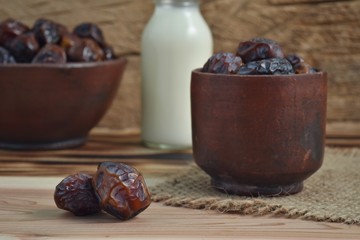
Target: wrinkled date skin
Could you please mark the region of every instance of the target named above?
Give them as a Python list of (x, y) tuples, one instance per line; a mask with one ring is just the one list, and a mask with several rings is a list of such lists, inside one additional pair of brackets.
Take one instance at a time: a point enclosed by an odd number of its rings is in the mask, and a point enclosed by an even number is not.
[(265, 59), (263, 60), (250, 62), (240, 67), (239, 71), (238, 72), (239, 75), (279, 75), (294, 74), (294, 71), (292, 66), (288, 60), (281, 58), (272, 58), (270, 59)]
[(18, 63), (30, 63), (39, 50), (39, 45), (35, 37), (33, 32), (28, 32), (18, 36), (14, 39), (12, 41), (9, 48), (10, 52)]
[(7, 49), (6, 49), (2, 47), (0, 47), (0, 63), (5, 64), (17, 63), (16, 62), (14, 58)]
[(81, 39), (79, 37), (72, 33), (66, 32), (64, 32), (61, 39), (60, 46), (65, 49), (66, 53), (67, 52), (72, 48), (76, 46), (80, 46), (81, 44)]
[(41, 47), (49, 43), (53, 43), (55, 44), (59, 42), (61, 37), (59, 29), (57, 25), (53, 22), (49, 20), (41, 18), (42, 19), (39, 19), (35, 22), (33, 27), (33, 31), (37, 40)]
[(66, 63), (67, 57), (66, 59), (66, 54), (64, 49), (57, 45), (49, 43), (42, 48), (34, 58), (32, 62), (33, 63), (57, 63), (62, 64)]
[[(63, 53), (57, 50), (48, 51), (48, 46), (46, 51), (41, 49), (49, 44), (56, 45), (62, 48), (65, 52), (66, 58), (65, 62), (96, 62), (108, 60), (114, 60), (118, 58), (112, 46), (106, 43), (104, 36), (100, 27), (93, 23), (82, 23), (76, 26), (73, 30), (69, 31), (66, 26), (54, 21), (48, 19), (42, 18), (37, 19), (31, 28), (24, 24), (16, 20), (10, 18), (0, 22), (0, 46), (7, 50), (12, 57), (9, 57), (5, 51), (0, 52), (1, 55), (0, 64), (13, 63), (63, 63)], [(15, 61), (11, 62), (13, 58)], [(34, 58), (36, 54), (36, 60)]]
[(105, 39), (101, 30), (100, 27), (95, 24), (91, 23), (84, 23), (77, 25), (74, 29), (73, 34), (83, 39), (91, 39), (96, 42), (97, 45), (102, 49), (103, 53), (103, 60), (109, 60), (116, 59), (117, 57), (112, 47), (106, 43)]
[(95, 41), (101, 47), (105, 45), (105, 42), (102, 31), (101, 30), (96, 24), (90, 23), (84, 23), (77, 25), (74, 29), (73, 33), (81, 38), (89, 38)]
[(284, 53), (278, 43), (272, 40), (263, 38), (254, 38), (249, 41), (241, 42), (239, 44), (236, 55), (241, 57), (244, 63), (271, 58), (284, 58)]
[(5, 20), (0, 24), (0, 45), (9, 48), (10, 45), (13, 39), (22, 34), (28, 31), (29, 29), (26, 25), (16, 20), (10, 18)]
[(113, 48), (109, 45), (105, 44), (102, 48), (104, 55), (104, 60), (112, 60), (117, 58), (117, 57)]
[(209, 58), (202, 68), (202, 72), (221, 74), (252, 75), (277, 75), (300, 74), (309, 74), (321, 71), (306, 63), (300, 56), (293, 54), (285, 56), (283, 51), (277, 42), (269, 39), (261, 38), (254, 38), (250, 40), (240, 43), (236, 53), (237, 54), (220, 52), (213, 55)]
[(213, 73), (232, 74), (237, 73), (239, 69), (243, 63), (241, 58), (236, 56), (231, 53), (227, 53), (222, 52), (214, 54), (210, 57), (203, 67), (202, 71), (205, 72)]
[(147, 208), (151, 202), (151, 198), (143, 177), (135, 168), (121, 163), (104, 162), (99, 164), (98, 169), (93, 179), (93, 184), (95, 191), (100, 203), (101, 208), (108, 213), (122, 220), (126, 220), (134, 217)]
[(97, 213), (101, 211), (98, 200), (94, 192), (92, 185), (92, 178), (90, 175), (83, 173), (76, 173), (78, 174), (71, 175), (62, 180), (55, 188), (54, 197), (55, 202), (58, 208), (72, 212), (75, 216), (82, 216)]
[(290, 54), (292, 55), (287, 55), (285, 58), (290, 62), (293, 67), (296, 74), (300, 74), (313, 73), (317, 72), (317, 70), (311, 66), (309, 64), (305, 63), (304, 59), (299, 56), (295, 54)]
[(94, 40), (90, 39), (81, 39), (80, 44), (75, 44), (70, 48), (69, 49), (67, 53), (68, 53), (69, 60), (73, 62), (93, 62), (102, 61), (104, 58), (104, 53), (100, 47)]

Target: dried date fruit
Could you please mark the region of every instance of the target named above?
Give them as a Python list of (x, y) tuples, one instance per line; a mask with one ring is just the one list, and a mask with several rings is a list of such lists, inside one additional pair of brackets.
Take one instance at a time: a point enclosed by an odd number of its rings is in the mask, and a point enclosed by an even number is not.
[(102, 49), (103, 53), (103, 60), (110, 60), (115, 59), (117, 58), (115, 53), (112, 47), (106, 43), (101, 29), (100, 28), (100, 27), (93, 23), (84, 23), (77, 25), (74, 29), (73, 33), (77, 36), (81, 38), (90, 39), (94, 40), (101, 49)]
[(54, 197), (55, 202), (58, 208), (72, 212), (74, 215), (79, 216), (93, 214), (97, 213), (101, 211), (100, 207), (99, 202), (94, 192), (92, 185), (92, 178), (90, 175), (83, 173), (76, 173), (78, 174), (71, 175), (62, 180), (55, 188)]
[(18, 36), (14, 39), (12, 41), (9, 47), (10, 52), (18, 63), (30, 63), (39, 50), (39, 45), (35, 37), (33, 32), (28, 32)]
[[(57, 22), (44, 18), (40, 18), (36, 20), (31, 29), (24, 24), (16, 20), (10, 18), (0, 22), (0, 46), (8, 50), (15, 60), (16, 63), (45, 63), (63, 63), (63, 59), (62, 54), (53, 54), (49, 52), (45, 57), (42, 51), (41, 58), (33, 59), (41, 48), (48, 44), (55, 44), (63, 48), (66, 55), (66, 59), (70, 62), (93, 62), (116, 59), (117, 57), (112, 47), (106, 43), (101, 29), (95, 23), (82, 23), (76, 26), (73, 32), (70, 32), (67, 27)], [(2, 51), (2, 64), (13, 59), (8, 57), (6, 53)]]
[(104, 57), (104, 53), (103, 51), (96, 42), (91, 39), (81, 39), (81, 40), (80, 44), (76, 44), (73, 46), (67, 51), (68, 55), (70, 61), (75, 62), (91, 62), (102, 61)]
[(2, 47), (0, 47), (0, 64), (3, 64), (16, 63), (16, 62), (13, 56), (12, 56), (8, 50)]
[(241, 58), (237, 56), (236, 56), (232, 53), (227, 53), (221, 52), (211, 56), (205, 64), (202, 69), (202, 72), (216, 73), (229, 74), (233, 74), (237, 73), (243, 63)]
[(28, 26), (27, 26), (19, 21), (9, 18), (0, 23), (0, 45), (9, 48), (10, 45), (13, 39), (29, 30)]
[(77, 25), (74, 29), (74, 34), (75, 34), (81, 38), (89, 38), (93, 40), (100, 46), (104, 46), (105, 44), (105, 42), (102, 31), (101, 30), (96, 24), (92, 23), (84, 23)]
[(37, 40), (41, 47), (49, 43), (53, 43), (55, 44), (59, 42), (61, 37), (60, 35), (59, 26), (55, 23), (49, 20), (41, 18), (36, 21), (33, 27), (33, 31)]
[(117, 57), (112, 47), (106, 44), (103, 48), (102, 46), (102, 49), (104, 53), (104, 60), (112, 60), (117, 58)]
[(245, 64), (252, 61), (255, 61), (272, 58), (284, 58), (284, 53), (278, 43), (272, 40), (264, 38), (254, 38), (249, 41), (241, 42), (239, 44), (236, 55), (241, 57)]
[(69, 33), (69, 32), (68, 28), (64, 25), (57, 22), (52, 22), (55, 24), (59, 34), (60, 34), (60, 38), (61, 38), (63, 34), (68, 33)]
[(271, 58), (269, 59), (262, 59), (264, 60), (250, 62), (240, 67), (239, 72), (238, 70), (237, 74), (242, 75), (276, 75), (293, 74), (295, 73), (293, 68), (289, 61), (283, 58)]
[(255, 38), (244, 42), (240, 42), (236, 54), (228, 53), (222, 53), (222, 52), (212, 55), (204, 65), (201, 72), (247, 75), (271, 75), (294, 74), (309, 74), (319, 72), (319, 70), (309, 65), (299, 56), (294, 54), (285, 56), (284, 52), (276, 41), (264, 38)]
[(147, 208), (151, 202), (151, 198), (143, 177), (135, 168), (121, 163), (104, 162), (98, 165), (98, 169), (93, 179), (93, 184), (95, 191), (100, 203), (101, 208), (108, 213), (122, 220), (126, 220), (135, 216)]
[(64, 49), (57, 45), (53, 44), (47, 44), (40, 50), (34, 58), (32, 62), (33, 63), (57, 63), (62, 64), (66, 63), (66, 54)]
[(304, 59), (299, 56), (295, 54), (290, 54), (292, 55), (287, 55), (285, 58), (290, 62), (293, 67), (296, 74), (300, 74), (313, 73), (317, 72), (317, 69), (313, 68), (313, 67), (306, 63), (305, 63)]
[(60, 41), (60, 46), (65, 49), (66, 53), (67, 52), (72, 48), (76, 46), (80, 46), (81, 44), (81, 39), (77, 36), (75, 34), (68, 32), (66, 32), (62, 34), (61, 43)]

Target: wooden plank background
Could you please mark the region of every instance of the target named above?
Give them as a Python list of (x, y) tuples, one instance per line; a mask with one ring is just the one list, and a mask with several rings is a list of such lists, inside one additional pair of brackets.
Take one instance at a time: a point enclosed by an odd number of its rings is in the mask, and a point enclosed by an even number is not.
[[(203, 0), (201, 10), (213, 33), (215, 46), (215, 51), (234, 51), (239, 41), (246, 40), (256, 36), (261, 36), (274, 39), (280, 42), (288, 52), (296, 52), (300, 54), (311, 64), (327, 71), (329, 76), (328, 120), (331, 132), (345, 124), (349, 129), (353, 127), (359, 134), (360, 108), (360, 0), (259, 0), (255, 1), (247, 0)], [(97, 23), (102, 27), (108, 42), (115, 46), (117, 52), (128, 57), (129, 63), (119, 92), (111, 108), (97, 127), (117, 129), (139, 129), (141, 104), (140, 97), (140, 40), (142, 32), (153, 11), (153, 3), (149, 0), (75, 0), (52, 1), (48, 0), (0, 0), (0, 21), (10, 16), (31, 25), (39, 16), (55, 20), (72, 27), (81, 22), (90, 21)]]

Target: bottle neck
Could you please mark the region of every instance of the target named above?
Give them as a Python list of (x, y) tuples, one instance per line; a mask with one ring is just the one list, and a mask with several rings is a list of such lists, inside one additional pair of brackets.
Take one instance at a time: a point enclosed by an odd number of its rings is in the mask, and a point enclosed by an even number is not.
[(199, 0), (154, 0), (156, 6), (165, 6), (182, 7), (199, 6)]

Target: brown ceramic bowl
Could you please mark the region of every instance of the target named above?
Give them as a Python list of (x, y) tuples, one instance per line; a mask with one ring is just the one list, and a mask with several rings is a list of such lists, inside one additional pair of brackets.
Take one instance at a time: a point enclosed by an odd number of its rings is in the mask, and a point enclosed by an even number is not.
[(193, 144), (194, 159), (198, 166), (211, 176), (211, 182), (214, 187), (231, 194), (257, 196), (261, 195), (270, 196), (294, 194), (302, 190), (304, 181), (321, 167), (323, 159), (326, 115), (327, 77), (326, 73), (272, 76), (271, 75), (249, 76), (203, 73), (195, 69), (192, 73), (191, 93)]
[(90, 130), (99, 122), (111, 104), (116, 94), (127, 61), (124, 57), (116, 60), (93, 63), (42, 64), (22, 64), (0, 65), (0, 148), (13, 149), (58, 149), (78, 146), (84, 143)]

